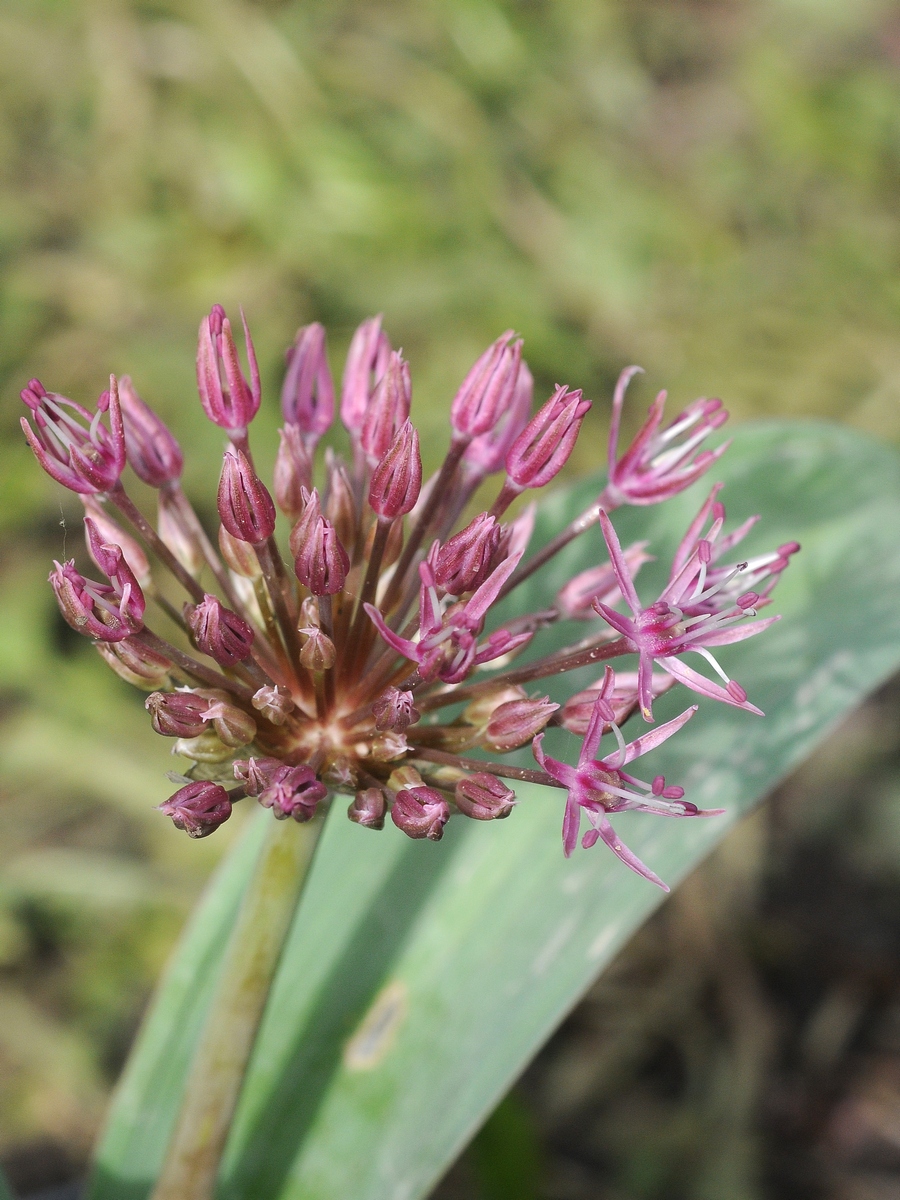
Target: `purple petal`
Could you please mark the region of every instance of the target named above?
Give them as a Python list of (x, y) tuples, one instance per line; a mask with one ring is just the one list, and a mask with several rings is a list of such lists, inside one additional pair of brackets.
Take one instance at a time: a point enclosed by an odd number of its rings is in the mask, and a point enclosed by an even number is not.
[(757, 715), (764, 716), (762, 710), (747, 701), (740, 703), (731, 696), (727, 690), (686, 665), (680, 659), (673, 657), (663, 657), (656, 661), (679, 682), (701, 695), (753, 713)]

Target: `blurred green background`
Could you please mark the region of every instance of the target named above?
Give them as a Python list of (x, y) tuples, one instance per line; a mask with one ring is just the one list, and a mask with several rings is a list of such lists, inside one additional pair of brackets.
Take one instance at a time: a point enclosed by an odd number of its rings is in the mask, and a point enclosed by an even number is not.
[[(208, 843), (191, 844), (151, 810), (166, 795), (167, 748), (150, 734), (138, 695), (119, 683), (56, 618), (45, 572), (80, 539), (79, 508), (35, 468), (18, 431), (18, 390), (30, 376), (90, 404), (111, 372), (132, 374), (139, 391), (171, 421), (189, 452), (188, 489), (210, 515), (220, 438), (202, 420), (193, 380), (194, 330), (213, 301), (248, 312), (269, 395), (255, 444), (273, 457), (282, 354), (299, 323), (325, 321), (336, 367), (357, 321), (376, 311), (412, 363), (415, 413), (432, 466), (445, 447), (444, 416), (456, 384), (480, 348), (508, 326), (520, 330), (541, 393), (558, 381), (581, 387), (597, 402), (571, 470), (595, 464), (616, 372), (632, 360), (648, 370), (635, 392), (638, 411), (665, 385), (678, 405), (700, 394), (721, 394), (737, 420), (774, 413), (835, 418), (889, 439), (900, 439), (900, 73), (900, 5), (882, 0), (305, 0), (203, 0), (163, 3), (116, 0), (6, 0), (0, 11), (0, 447), (0, 589), (0, 1150), (22, 1187), (77, 1175), (154, 978), (208, 871), (236, 833), (237, 820)], [(764, 1180), (757, 1088), (735, 1118), (727, 1188), (698, 1149), (716, 1085), (693, 1082), (693, 1124), (677, 1109), (674, 1134), (648, 1102), (625, 1130), (606, 1125), (588, 1183), (570, 1182), (553, 1135), (555, 1066), (570, 1052), (564, 1031), (540, 1076), (503, 1110), (446, 1188), (467, 1196), (704, 1197), (743, 1200), (783, 1194)], [(836, 777), (852, 781), (822, 808), (815, 785), (787, 790), (778, 853), (749, 852), (745, 832), (705, 871), (729, 918), (700, 934), (686, 917), (678, 944), (701, 981), (712, 943), (755, 924), (810, 837), (834, 848), (854, 813), (854, 869), (900, 899), (893, 811), (900, 781), (895, 743), (859, 722)], [(544, 1165), (510, 1176), (504, 1159), (540, 1163), (531, 1127), (544, 1132)], [(623, 1080), (595, 1048), (591, 1078)], [(837, 1059), (872, 1014), (865, 999)], [(648, 975), (631, 1009), (641, 1014), (656, 986)], [(898, 716), (891, 698), (878, 708), (884, 732)], [(721, 1017), (706, 1015), (713, 1058)], [(897, 980), (872, 993), (880, 1014)], [(849, 1191), (829, 1195), (881, 1200), (881, 1191)], [(806, 1021), (822, 998), (817, 992), (796, 1019)], [(757, 1075), (773, 1061), (766, 1037)]]

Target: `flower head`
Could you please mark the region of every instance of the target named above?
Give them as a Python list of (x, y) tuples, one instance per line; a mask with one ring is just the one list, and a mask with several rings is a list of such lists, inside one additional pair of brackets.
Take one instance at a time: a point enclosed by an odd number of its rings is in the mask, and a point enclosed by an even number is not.
[[(652, 721), (652, 699), (679, 682), (706, 696), (755, 712), (739, 685), (725, 677), (712, 650), (762, 631), (774, 618), (755, 619), (797, 548), (796, 543), (734, 565), (728, 561), (753, 520), (726, 535), (717, 486), (683, 536), (662, 595), (647, 608), (637, 598), (633, 576), (650, 557), (645, 540), (622, 549), (607, 512), (597, 503), (529, 559), (535, 505), (500, 523), (520, 491), (546, 486), (567, 462), (591, 403), (580, 391), (558, 386), (532, 417), (533, 380), (517, 337), (507, 330), (477, 359), (452, 401), (447, 455), (436, 475), (424, 484), (408, 362), (391, 348), (378, 317), (363, 322), (352, 338), (342, 381), (339, 415), (351, 438), (349, 462), (328, 445), (317, 467), (316, 450), (333, 423), (335, 395), (320, 324), (302, 327), (288, 353), (281, 405), (284, 421), (272, 480), (264, 482), (255, 465), (247, 429), (261, 404), (260, 374), (245, 323), (246, 375), (225, 312), (217, 305), (201, 324), (196, 367), (200, 401), (209, 419), (229, 435), (216, 500), (221, 527), (211, 540), (180, 487), (184, 456), (174, 437), (125, 377), (110, 384), (93, 413), (31, 381), (22, 396), (32, 413), (24, 432), (40, 463), (58, 482), (83, 495), (88, 552), (108, 582), (87, 579), (73, 561), (56, 565), (50, 579), (64, 617), (120, 676), (144, 690), (151, 724), (187, 762), (184, 785), (159, 809), (193, 837), (204, 837), (229, 818), (234, 803), (252, 796), (278, 819), (314, 820), (337, 793), (349, 797), (348, 818), (365, 829), (390, 829), (424, 841), (439, 841), (450, 816), (484, 821), (510, 816), (520, 780), (566, 791), (563, 847), (571, 854), (585, 818), (584, 846), (603, 839), (627, 865), (655, 883), (661, 881), (617, 840), (609, 817), (626, 809), (675, 816), (705, 815), (660, 776), (646, 784), (626, 773), (627, 765), (676, 733), (695, 710), (627, 742), (620, 729), (638, 707)], [(661, 433), (662, 397), (628, 452), (616, 459), (619, 416), (631, 371), (624, 374), (616, 393), (606, 507), (656, 502), (688, 485), (722, 453), (699, 448), (724, 417), (718, 402), (699, 401)], [(609, 558), (566, 580), (550, 563), (558, 550), (601, 520)], [(552, 698), (540, 682), (622, 656), (637, 656), (637, 665)], [(585, 738), (576, 766), (544, 753), (545, 730), (553, 724)], [(159, 490), (156, 527), (130, 498), (122, 479), (127, 460), (140, 480)], [(539, 571), (545, 599), (534, 611), (500, 611), (503, 598)], [(573, 644), (540, 652), (545, 629), (580, 622)], [(149, 627), (143, 589), (171, 617), (171, 641)], [(492, 505), (472, 515), (470, 507), (479, 485), (505, 468)], [(683, 655), (698, 653), (723, 677), (723, 686), (685, 665)], [(504, 757), (530, 742), (539, 770)], [(275, 504), (292, 523), (286, 546), (279, 544)], [(180, 603), (155, 578), (167, 569), (183, 592)], [(606, 731), (617, 748), (601, 757), (598, 743)], [(514, 661), (533, 642), (527, 663)]]

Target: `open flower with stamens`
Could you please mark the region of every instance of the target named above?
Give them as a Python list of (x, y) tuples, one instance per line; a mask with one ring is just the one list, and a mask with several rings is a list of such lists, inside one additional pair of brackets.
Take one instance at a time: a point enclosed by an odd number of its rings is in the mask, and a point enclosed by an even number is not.
[[(725, 586), (741, 568), (726, 572), (719, 581), (708, 584), (708, 566), (712, 559), (712, 548), (725, 520), (724, 508), (720, 504), (707, 538), (698, 538), (694, 549), (655, 602), (648, 607), (642, 605), (635, 590), (632, 575), (609, 517), (601, 512), (600, 522), (620, 590), (632, 614), (624, 617), (602, 601), (595, 601), (594, 608), (625, 640), (629, 650), (639, 655), (638, 690), (641, 712), (647, 722), (652, 721), (652, 668), (655, 661), (677, 680), (699, 694), (762, 715), (762, 711), (748, 701), (744, 688), (728, 677), (710, 649), (738, 642), (760, 633), (779, 618), (773, 617), (747, 622), (745, 617), (754, 615), (755, 592), (741, 594), (734, 602)], [(688, 652), (699, 653), (723, 680), (724, 688), (682, 662), (679, 656)]]
[[(453, 401), (446, 459), (424, 487), (408, 362), (392, 349), (377, 317), (364, 322), (352, 339), (341, 388), (340, 417), (351, 438), (350, 462), (325, 443), (323, 466), (315, 464), (317, 448), (327, 441), (336, 405), (323, 328), (315, 323), (302, 328), (290, 350), (281, 402), (284, 421), (273, 481), (259, 477), (248, 429), (262, 401), (260, 374), (245, 322), (246, 376), (228, 319), (218, 305), (201, 324), (197, 359), (199, 398), (208, 417), (228, 435), (216, 500), (221, 527), (207, 532), (180, 487), (184, 456), (174, 437), (127, 380), (113, 380), (93, 412), (32, 382), (22, 394), (31, 414), (25, 434), (40, 463), (54, 479), (84, 497), (90, 555), (109, 582), (93, 582), (72, 562), (57, 566), (50, 578), (66, 621), (90, 638), (116, 673), (145, 690), (152, 725), (186, 761), (181, 789), (159, 809), (195, 838), (214, 832), (243, 797), (254, 797), (280, 820), (308, 821), (340, 792), (349, 797), (348, 817), (359, 825), (437, 842), (449, 819), (496, 820), (511, 815), (521, 781), (567, 790), (564, 842), (567, 855), (576, 845), (582, 814), (590, 821), (584, 845), (603, 839), (630, 868), (660, 883), (614, 836), (608, 815), (627, 809), (678, 816), (703, 815), (660, 777), (646, 784), (625, 773), (626, 765), (675, 734), (694, 710), (627, 743), (619, 729), (639, 704), (650, 721), (653, 699), (677, 680), (705, 695), (757, 712), (735, 682), (720, 687), (681, 662), (684, 653), (699, 651), (721, 672), (709, 649), (748, 637), (772, 622), (745, 620), (766, 603), (796, 544), (730, 567), (725, 562), (752, 522), (726, 536), (716, 487), (684, 536), (663, 595), (647, 609), (637, 599), (632, 576), (650, 558), (645, 541), (622, 551), (607, 513), (596, 506), (528, 559), (534, 505), (505, 520), (508, 507), (521, 492), (542, 488), (565, 466), (591, 404), (580, 392), (560, 385), (532, 416), (533, 381), (516, 334), (506, 331), (476, 360)], [(725, 417), (717, 402), (699, 401), (661, 432), (661, 399), (630, 449), (612, 464), (604, 505), (656, 503), (695, 480), (722, 453), (699, 448)], [(550, 565), (555, 553), (601, 519), (610, 558), (566, 580)], [(564, 687), (568, 671), (637, 653), (639, 667), (589, 686)], [(530, 613), (502, 613), (502, 600), (541, 568), (547, 605)], [(544, 731), (553, 724), (585, 738), (576, 767), (543, 752)], [(126, 462), (143, 483), (159, 490), (156, 526), (128, 496)], [(541, 652), (546, 629), (581, 621), (573, 644)], [(481, 483), (503, 472), (487, 511), (464, 515)], [(531, 741), (540, 769), (520, 766), (507, 755)], [(625, 394), (626, 371), (613, 401), (613, 447)], [(616, 751), (597, 758), (604, 730), (616, 737)], [(159, 571), (168, 570), (183, 594), (157, 584)], [(279, 507), (291, 528), (283, 546), (276, 526)]]
[[(667, 786), (664, 777), (658, 776), (649, 784), (626, 773), (621, 769), (673, 736), (696, 713), (696, 706), (687, 709), (678, 717), (627, 744), (616, 723), (611, 701), (615, 686), (614, 672), (607, 668), (604, 684), (598, 693), (576, 766), (571, 766), (546, 755), (542, 749), (543, 733), (535, 737), (533, 749), (536, 759), (547, 772), (568, 790), (563, 826), (564, 851), (569, 856), (577, 844), (583, 814), (591, 824), (581, 842), (586, 849), (601, 840), (631, 869), (666, 890), (667, 886), (623, 844), (614, 831), (607, 814), (631, 810), (675, 817), (717, 816), (722, 810), (703, 810), (683, 799), (684, 790), (677, 786)], [(601, 759), (596, 758), (605, 726), (616, 734), (617, 749)]]

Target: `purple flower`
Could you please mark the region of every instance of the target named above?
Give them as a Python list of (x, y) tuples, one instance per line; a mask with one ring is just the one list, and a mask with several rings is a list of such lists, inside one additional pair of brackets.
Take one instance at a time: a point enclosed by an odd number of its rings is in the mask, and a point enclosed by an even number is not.
[[(110, 376), (110, 390), (101, 395), (93, 414), (78, 403), (56, 393), (48, 393), (38, 379), (32, 379), (20, 396), (32, 412), (34, 427), (23, 417), (20, 422), (26, 438), (39, 463), (49, 475), (68, 489), (81, 494), (97, 494), (111, 491), (118, 483), (126, 462), (126, 442), (116, 378)], [(102, 423), (102, 416), (109, 416), (109, 430)]]
[[(687, 561), (656, 602), (646, 608), (642, 606), (634, 588), (633, 580), (614, 529), (607, 515), (601, 511), (600, 522), (619, 587), (632, 616), (623, 616), (601, 601), (595, 604), (596, 610), (626, 641), (627, 651), (640, 655), (639, 676), (640, 707), (645, 720), (652, 721), (652, 668), (655, 661), (677, 680), (699, 694), (760, 715), (762, 711), (749, 702), (743, 688), (727, 676), (709, 649), (745, 640), (761, 632), (775, 621), (777, 617), (748, 622), (744, 618), (753, 612), (752, 603), (731, 603), (727, 594), (722, 604), (690, 616), (681, 605), (696, 606), (711, 599), (718, 591), (706, 587), (706, 569), (710, 560), (710, 545), (720, 531), (725, 512), (715, 521), (708, 539), (700, 539)], [(680, 661), (679, 656), (690, 651), (699, 653), (724, 680), (724, 688)]]
[(512, 331), (506, 331), (484, 352), (469, 371), (451, 405), (450, 422), (456, 438), (467, 444), (474, 438), (491, 433), (510, 407), (515, 397), (521, 361), (522, 340), (515, 337)]
[(87, 517), (85, 523), (94, 560), (109, 580), (109, 584), (101, 584), (86, 578), (77, 571), (73, 560), (62, 565), (56, 562), (49, 578), (62, 614), (67, 623), (78, 632), (105, 642), (121, 641), (142, 630), (145, 605), (143, 593), (120, 548), (115, 545), (102, 543), (94, 523)]
[(288, 368), (282, 388), (281, 405), (285, 421), (299, 429), (310, 450), (314, 449), (322, 435), (327, 432), (333, 422), (335, 402), (334, 387), (326, 353), (326, 337), (324, 327), (316, 322), (298, 330), (294, 343), (287, 353)]
[(395, 633), (387, 626), (382, 615), (375, 606), (366, 603), (365, 610), (384, 641), (401, 655), (418, 664), (420, 677), (426, 681), (437, 678), (447, 683), (458, 683), (469, 674), (473, 667), (489, 662), (517, 648), (530, 639), (530, 634), (511, 635), (502, 630), (490, 635), (484, 644), (477, 643), (488, 610), (518, 563), (520, 556), (512, 556), (499, 566), (465, 603), (459, 602), (443, 614), (432, 569), (427, 562), (420, 565), (421, 588), (419, 638), (418, 643)]
[(249, 657), (252, 651), (254, 632), (250, 624), (237, 614), (226, 609), (215, 595), (206, 594), (202, 602), (196, 605), (188, 605), (185, 609), (185, 618), (198, 648), (222, 666), (231, 667)]
[(200, 324), (197, 357), (197, 377), (199, 396), (207, 417), (234, 437), (242, 439), (248, 426), (259, 409), (261, 398), (260, 378), (255, 352), (246, 321), (241, 313), (247, 357), (250, 371), (250, 382), (246, 379), (241, 368), (230, 322), (221, 306), (216, 304)]
[(691, 485), (724, 453), (730, 443), (726, 443), (713, 450), (698, 450), (704, 440), (727, 421), (728, 415), (719, 399), (701, 399), (688, 406), (670, 425), (660, 431), (666, 397), (666, 391), (660, 392), (650, 410), (648, 418), (622, 456), (617, 459), (619, 431), (626, 389), (631, 379), (642, 369), (633, 365), (621, 373), (614, 394), (608, 453), (608, 483), (604, 494), (607, 507), (612, 508), (622, 504), (647, 505), (658, 503), (672, 497)]
[[(619, 840), (607, 814), (630, 810), (676, 817), (718, 815), (722, 810), (701, 810), (683, 798), (683, 788), (667, 785), (661, 775), (648, 784), (622, 771), (629, 763), (661, 744), (678, 731), (696, 712), (695, 705), (673, 720), (626, 744), (614, 720), (614, 713), (609, 702), (615, 687), (614, 672), (608, 667), (604, 686), (597, 695), (592, 716), (579, 755), (578, 764), (574, 767), (546, 755), (542, 748), (543, 734), (536, 736), (533, 746), (534, 756), (544, 770), (568, 790), (563, 825), (564, 851), (569, 857), (578, 843), (582, 814), (587, 816), (590, 827), (581, 840), (586, 849), (601, 839), (632, 870), (667, 891), (668, 887)], [(597, 758), (602, 732), (608, 723), (616, 735), (618, 749), (601, 759)]]

